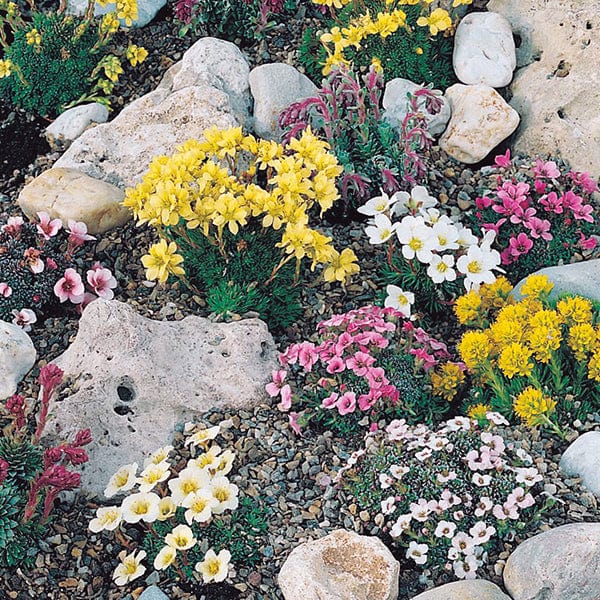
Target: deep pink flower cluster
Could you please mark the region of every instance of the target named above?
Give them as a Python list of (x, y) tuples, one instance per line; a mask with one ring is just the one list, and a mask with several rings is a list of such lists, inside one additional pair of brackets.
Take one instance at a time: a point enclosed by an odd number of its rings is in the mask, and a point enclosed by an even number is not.
[[(291, 408), (294, 397), (290, 384), (285, 382), (290, 368), (294, 368), (310, 380), (320, 401), (320, 409), (335, 410), (342, 416), (359, 411), (368, 412), (379, 403), (397, 405), (399, 398), (399, 391), (388, 378), (384, 369), (377, 362), (381, 352), (392, 344), (401, 351), (414, 355), (416, 368), (428, 370), (437, 365), (440, 360), (450, 358), (445, 344), (432, 338), (422, 328), (417, 328), (398, 311), (392, 308), (382, 308), (370, 305), (344, 314), (335, 315), (330, 319), (320, 323), (317, 330), (320, 337), (320, 343), (305, 341), (291, 345), (279, 357), (280, 364), (285, 368), (273, 372), (273, 381), (266, 386), (266, 391), (272, 398), (280, 397), (279, 409), (286, 412)], [(299, 432), (296, 413), (291, 413), (290, 422), (295, 430)]]
[(537, 159), (526, 174), (513, 163), (508, 152), (495, 158), (495, 164), (501, 171), (497, 174), (494, 190), (476, 199), (477, 212), (475, 213), (477, 224), (485, 231), (493, 230), (496, 234), (496, 242), (500, 247), (503, 265), (512, 265), (539, 245), (544, 251), (559, 246), (572, 250), (593, 249), (597, 240), (589, 235), (593, 230), (595, 219), (590, 195), (599, 189), (588, 174), (570, 171), (563, 175), (555, 162)]

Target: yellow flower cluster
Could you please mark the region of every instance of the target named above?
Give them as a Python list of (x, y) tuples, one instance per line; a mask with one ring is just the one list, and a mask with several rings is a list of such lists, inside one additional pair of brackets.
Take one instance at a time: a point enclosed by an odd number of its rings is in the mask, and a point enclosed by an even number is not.
[(8, 59), (0, 59), (0, 79), (10, 76), (12, 74), (14, 67), (13, 63)]
[(322, 6), (326, 6), (330, 8), (335, 8), (340, 9), (349, 4), (352, 0), (312, 0), (314, 4)]
[(556, 401), (539, 390), (530, 386), (521, 392), (515, 400), (514, 405), (515, 414), (522, 419), (524, 423), (531, 427), (544, 424), (548, 424), (552, 425), (550, 418), (556, 407)]
[(26, 34), (26, 44), (31, 45), (38, 47), (40, 46), (42, 39), (41, 35), (37, 29), (33, 28), (28, 32)]
[(454, 398), (460, 385), (464, 382), (465, 376), (463, 371), (460, 366), (454, 363), (446, 363), (440, 367), (437, 371), (431, 374), (431, 381), (434, 394), (450, 401)]
[(143, 62), (147, 58), (148, 54), (146, 49), (133, 44), (128, 46), (126, 53), (126, 57), (129, 61), (132, 67), (134, 67)]
[(512, 302), (512, 298), (510, 294), (513, 288), (509, 281), (504, 277), (498, 277), (493, 283), (482, 285), (478, 292), (473, 290), (458, 298), (454, 307), (454, 311), (460, 324), (472, 326), (476, 325), (483, 326), (502, 308), (508, 303)]
[(487, 419), (487, 414), (492, 411), (492, 407), (487, 404), (479, 403), (470, 406), (467, 411), (467, 415), (472, 419), (483, 422)]
[[(320, 264), (325, 265), (324, 276), (327, 281), (344, 281), (359, 270), (354, 252), (346, 248), (341, 254), (333, 247), (331, 238), (309, 227), (309, 212), (316, 203), (323, 214), (339, 198), (334, 179), (343, 171), (326, 143), (320, 140), (307, 129), (299, 139), (293, 139), (287, 148), (273, 141), (259, 140), (250, 135), (244, 135), (240, 127), (226, 130), (211, 129), (206, 131), (204, 141), (191, 140), (180, 146), (174, 155), (158, 157), (152, 162), (144, 179), (137, 187), (127, 190), (124, 205), (132, 209), (139, 223), (148, 223), (161, 231), (164, 227), (176, 228), (185, 238), (187, 229), (198, 229), (218, 247), (223, 248), (223, 233), (226, 227), (233, 236), (253, 218), (266, 227), (281, 232), (281, 241), (276, 245), (283, 250), (281, 266), (294, 259), (298, 266), (305, 257), (312, 261), (311, 269)], [(179, 274), (181, 259), (176, 253), (176, 248), (163, 242), (155, 247), (144, 261), (150, 279), (166, 280), (169, 273)]]
[(117, 17), (125, 22), (127, 26), (131, 26), (133, 22), (138, 19), (138, 9), (137, 0), (95, 0), (101, 7), (105, 7), (109, 4), (115, 4), (115, 10)]

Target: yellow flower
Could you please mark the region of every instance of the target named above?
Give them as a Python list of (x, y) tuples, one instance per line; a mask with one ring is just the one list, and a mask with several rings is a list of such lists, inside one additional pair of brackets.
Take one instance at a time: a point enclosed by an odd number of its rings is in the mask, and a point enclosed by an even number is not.
[(118, 17), (126, 22), (127, 26), (131, 26), (134, 20), (138, 19), (138, 13), (137, 0), (116, 0), (116, 11)]
[(126, 51), (126, 56), (132, 66), (134, 67), (143, 62), (147, 58), (148, 54), (146, 49), (130, 43)]
[(196, 564), (194, 569), (202, 575), (203, 581), (206, 584), (212, 582), (221, 582), (225, 580), (227, 576), (229, 563), (231, 556), (230, 552), (224, 549), (220, 551), (218, 556), (211, 547), (206, 554), (203, 561)]
[(557, 327), (551, 327), (542, 326), (535, 327), (528, 332), (527, 337), (527, 342), (529, 347), (532, 351), (536, 360), (544, 364), (549, 362), (552, 357), (552, 351), (556, 350), (560, 347), (561, 339), (561, 330)]
[(550, 397), (544, 395), (541, 391), (530, 386), (521, 392), (514, 401), (513, 407), (516, 413), (528, 426), (533, 427), (540, 424), (547, 424), (556, 406), (556, 402)]
[(165, 536), (165, 544), (177, 550), (187, 550), (196, 545), (197, 541), (190, 527), (186, 525), (180, 524), (174, 528), (171, 532)]
[(33, 29), (26, 33), (26, 43), (29, 45), (40, 46), (42, 40), (41, 35), (37, 29), (33, 28)]
[(454, 311), (460, 323), (464, 325), (469, 324), (477, 320), (480, 316), (480, 309), (482, 301), (480, 296), (475, 290), (470, 290), (468, 293), (458, 298), (454, 307)]
[(113, 578), (116, 584), (120, 586), (124, 585), (141, 576), (146, 571), (146, 567), (141, 564), (141, 562), (146, 556), (146, 551), (139, 551), (137, 555), (136, 555), (135, 551), (129, 554), (126, 553), (126, 550), (124, 550), (117, 556), (121, 562), (116, 568), (113, 574)]
[(560, 300), (557, 305), (557, 308), (560, 314), (570, 323), (587, 323), (591, 322), (592, 314), (592, 305), (590, 301), (580, 297), (576, 296)]
[(0, 79), (7, 77), (11, 75), (13, 70), (13, 64), (10, 60), (6, 59), (2, 60), (0, 58)]
[(214, 206), (214, 211), (215, 215), (213, 219), (214, 224), (221, 230), (227, 225), (228, 229), (233, 235), (237, 235), (239, 229), (239, 225), (246, 225), (249, 212), (247, 208), (244, 204), (243, 198), (236, 197), (230, 193), (224, 193), (219, 196)]
[(352, 249), (346, 248), (340, 254), (336, 251), (329, 265), (326, 266), (324, 273), (324, 279), (329, 282), (337, 281), (344, 282), (348, 280), (353, 275), (359, 272), (360, 268), (357, 262), (357, 257)]
[(511, 291), (513, 290), (513, 287), (507, 279), (503, 276), (496, 279), (493, 283), (482, 285), (479, 291), (482, 301), (486, 308), (486, 310), (495, 309), (502, 309), (509, 300)]
[(111, 12), (104, 15), (100, 24), (99, 28), (102, 33), (113, 34), (117, 32), (120, 26), (120, 22), (118, 18), (114, 12)]
[(489, 338), (483, 331), (471, 331), (464, 334), (458, 346), (458, 350), (461, 358), (468, 368), (472, 370), (476, 370), (488, 361), (492, 350)]
[(467, 415), (472, 419), (482, 422), (487, 419), (487, 414), (492, 411), (491, 405), (480, 403), (469, 406), (467, 411)]
[(572, 326), (569, 330), (568, 343), (576, 358), (579, 361), (585, 360), (588, 353), (594, 349), (597, 339), (597, 334), (592, 325), (588, 323), (581, 323)]
[(377, 73), (383, 73), (383, 68), (380, 59), (376, 57), (372, 57), (371, 64)]
[(107, 95), (111, 94), (114, 88), (114, 83), (106, 79), (101, 79), (97, 82), (96, 86)]
[(439, 32), (452, 28), (452, 19), (446, 10), (438, 8), (431, 13), (429, 17), (419, 17), (417, 21), (417, 26), (429, 27), (430, 34), (434, 36)]
[(522, 344), (518, 343), (512, 343), (504, 348), (501, 353), (498, 360), (498, 365), (504, 375), (510, 379), (516, 375), (523, 376), (529, 376), (533, 368), (533, 364), (530, 360), (532, 354), (531, 350)]
[(453, 8), (455, 8), (461, 5), (469, 5), (471, 4), (473, 0), (453, 0)]
[(465, 377), (462, 369), (456, 363), (446, 363), (438, 371), (431, 374), (431, 381), (434, 394), (442, 397), (450, 402), (455, 396), (459, 386), (464, 382)]
[(160, 283), (164, 283), (168, 278), (169, 274), (178, 275), (183, 275), (185, 272), (183, 268), (178, 266), (184, 260), (182, 256), (177, 253), (177, 245), (173, 242), (168, 243), (164, 239), (149, 248), (149, 254), (142, 258), (142, 263), (146, 270), (146, 275), (149, 281), (157, 279)]
[(489, 336), (501, 347), (514, 343), (521, 342), (524, 332), (522, 328), (518, 324), (513, 321), (502, 319), (503, 320), (498, 320), (491, 325), (489, 329)]
[(528, 322), (529, 327), (534, 328), (542, 327), (543, 328), (552, 328), (560, 326), (563, 321), (563, 317), (553, 310), (547, 309), (536, 311)]
[(600, 383), (600, 347), (598, 347), (591, 356), (588, 365), (588, 378), (596, 381)]
[(535, 298), (546, 298), (555, 285), (550, 281), (546, 275), (539, 275), (533, 274), (528, 277), (521, 288), (521, 294), (526, 297)]
[(109, 55), (103, 58), (102, 64), (105, 74), (108, 79), (114, 83), (118, 81), (119, 75), (124, 72), (121, 64), (119, 60), (115, 55)]
[(341, 8), (351, 2), (353, 0), (312, 0), (314, 4), (318, 5), (325, 6), (332, 8)]
[(422, 55), (424, 51), (423, 50), (421, 47), (416, 47), (414, 51), (416, 55)]

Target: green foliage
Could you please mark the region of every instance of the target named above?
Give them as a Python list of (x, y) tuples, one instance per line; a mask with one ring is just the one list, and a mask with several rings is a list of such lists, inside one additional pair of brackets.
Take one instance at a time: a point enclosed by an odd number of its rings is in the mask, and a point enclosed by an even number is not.
[[(455, 82), (452, 65), (453, 37), (440, 34), (434, 37), (429, 35), (429, 28), (417, 26), (416, 22), (421, 13), (421, 5), (399, 7), (405, 12), (411, 33), (402, 27), (384, 39), (378, 35), (370, 35), (361, 42), (361, 46), (358, 50), (351, 46), (345, 49), (344, 56), (351, 61), (355, 68), (368, 68), (374, 56), (380, 60), (387, 81), (400, 76), (419, 84), (433, 84), (435, 88), (444, 90)], [(299, 61), (304, 67), (307, 74), (313, 81), (318, 82), (322, 77), (322, 68), (327, 58), (327, 51), (319, 39), (324, 30), (329, 30), (334, 27), (346, 28), (352, 19), (366, 12), (365, 8), (356, 9), (363, 4), (353, 2), (337, 12), (335, 20), (331, 18), (325, 21), (323, 29), (306, 28), (298, 54)], [(364, 5), (373, 17), (386, 9), (386, 3), (381, 0), (365, 0)], [(423, 52), (418, 54), (417, 48)]]
[(302, 313), (300, 302), (300, 288), (294, 285), (294, 265), (290, 263), (282, 268), (271, 283), (265, 284), (270, 277), (273, 267), (279, 261), (280, 251), (276, 246), (281, 236), (277, 231), (271, 229), (265, 230), (255, 223), (241, 229), (236, 236), (224, 230), (223, 237), (227, 257), (226, 266), (220, 252), (200, 230), (187, 230), (186, 238), (176, 235), (170, 235), (184, 257), (187, 281), (192, 285), (207, 294), (207, 304), (216, 315), (225, 316), (255, 311), (274, 328), (286, 327), (295, 322)]
[(43, 451), (40, 446), (36, 446), (25, 440), (15, 440), (3, 436), (0, 440), (0, 458), (5, 460), (9, 465), (8, 475), (5, 481), (7, 485), (15, 486), (16, 489), (27, 492), (30, 483), (37, 474), (41, 471), (43, 460)]
[(90, 52), (99, 39), (98, 30), (90, 22), (57, 14), (33, 13), (33, 26), (42, 35), (42, 42), (39, 47), (27, 43), (27, 29), (16, 30), (13, 43), (5, 50), (5, 58), (10, 60), (20, 71), (0, 80), (0, 96), (16, 106), (36, 114), (54, 116), (60, 112), (61, 107), (75, 101), (91, 89), (89, 77), (103, 55)]

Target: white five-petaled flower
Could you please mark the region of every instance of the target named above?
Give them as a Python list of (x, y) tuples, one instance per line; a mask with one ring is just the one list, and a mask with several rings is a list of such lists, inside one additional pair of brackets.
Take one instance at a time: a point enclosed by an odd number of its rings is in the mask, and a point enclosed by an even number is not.
[(220, 551), (218, 556), (211, 547), (206, 554), (203, 561), (196, 564), (194, 569), (202, 575), (204, 583), (217, 582), (222, 582), (227, 578), (229, 563), (231, 556), (230, 552), (224, 549)]
[(194, 536), (192, 529), (188, 526), (183, 524), (177, 526), (169, 533), (165, 537), (165, 544), (177, 550), (188, 550), (197, 544), (197, 540)]
[(195, 493), (210, 486), (211, 479), (208, 472), (194, 466), (190, 466), (185, 468), (180, 472), (178, 477), (169, 480), (168, 485), (173, 501), (176, 505), (180, 506), (186, 497), (191, 493)]
[(120, 507), (114, 506), (110, 506), (108, 507), (99, 507), (96, 512), (96, 517), (90, 521), (89, 526), (90, 531), (97, 533), (103, 530), (112, 531), (118, 527), (122, 519), (122, 512)]
[(365, 231), (369, 238), (369, 243), (376, 245), (384, 243), (390, 239), (396, 230), (399, 224), (393, 224), (387, 216), (383, 214), (377, 214), (373, 220), (374, 224), (366, 227)]
[(400, 287), (393, 285), (387, 285), (386, 290), (387, 296), (384, 303), (384, 306), (393, 308), (399, 311), (405, 318), (409, 318), (411, 314), (411, 308), (415, 298), (413, 293), (403, 291)]
[(126, 497), (123, 501), (121, 507), (124, 521), (128, 523), (136, 523), (140, 521), (151, 523), (158, 519), (159, 512), (159, 505), (160, 497), (156, 494), (152, 492), (139, 492)]
[(491, 244), (495, 238), (495, 233), (489, 230), (485, 235), (480, 245), (473, 245), (468, 248), (467, 253), (459, 258), (457, 262), (457, 268), (459, 272), (465, 275), (464, 285), (468, 291), (473, 287), (478, 288), (482, 283), (489, 284), (494, 282), (496, 277), (492, 270), (500, 270), (501, 258), (499, 252), (491, 249)]
[(138, 467), (138, 463), (134, 463), (125, 465), (118, 470), (110, 479), (106, 489), (105, 488), (104, 495), (109, 498), (120, 492), (128, 491), (134, 487), (137, 482), (136, 475)]
[(429, 548), (427, 544), (419, 544), (415, 541), (411, 541), (407, 550), (406, 555), (407, 558), (412, 558), (415, 562), (417, 564), (421, 565), (427, 563), (427, 553)]
[(457, 527), (455, 523), (443, 520), (441, 520), (438, 524), (435, 530), (434, 535), (439, 538), (440, 537), (445, 537), (450, 539), (453, 537)]
[(433, 255), (430, 263), (427, 269), (427, 274), (434, 283), (439, 284), (443, 283), (445, 281), (455, 281), (457, 276), (454, 267), (455, 260), (453, 255), (446, 255), (442, 256), (438, 255)]
[(385, 213), (394, 201), (394, 197), (390, 198), (386, 193), (381, 190), (381, 196), (374, 197), (367, 201), (366, 204), (358, 208), (357, 211), (362, 214), (370, 216), (376, 216), (374, 215)]
[(488, 542), (491, 538), (496, 532), (496, 529), (492, 526), (488, 526), (484, 521), (478, 521), (474, 526), (470, 528), (469, 532), (472, 537), (477, 545), (482, 545)]
[(218, 502), (212, 509), (213, 514), (220, 514), (227, 510), (235, 510), (238, 506), (238, 487), (234, 484), (230, 483), (226, 477), (222, 476), (216, 476), (211, 483), (211, 491), (213, 498)]
[(170, 473), (169, 462), (165, 461), (157, 464), (150, 463), (141, 473), (138, 479), (139, 489), (142, 492), (149, 492), (159, 483), (168, 478)]
[(395, 538), (400, 537), (403, 533), (409, 529), (412, 519), (412, 514), (405, 514), (400, 516), (392, 527), (389, 533), (391, 537)]
[(116, 568), (113, 574), (113, 578), (116, 584), (122, 586), (139, 577), (146, 571), (146, 567), (140, 563), (146, 556), (146, 551), (141, 551), (136, 555), (135, 551), (129, 554), (128, 555), (124, 549), (118, 556), (121, 562)]
[(184, 516), (189, 526), (193, 521), (204, 523), (208, 521), (212, 516), (212, 510), (220, 504), (212, 495), (210, 488), (208, 489), (189, 494), (184, 500), (182, 504), (183, 507), (187, 508)]
[(175, 561), (176, 557), (176, 550), (173, 546), (165, 545), (159, 552), (156, 556), (153, 565), (155, 570), (163, 570), (169, 567)]
[(436, 244), (431, 228), (430, 228), (421, 216), (414, 217), (410, 215), (403, 218), (396, 226), (396, 234), (402, 246), (402, 254), (405, 259), (410, 260), (416, 257), (421, 262), (427, 264), (431, 261)]

